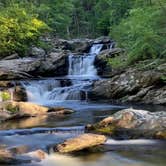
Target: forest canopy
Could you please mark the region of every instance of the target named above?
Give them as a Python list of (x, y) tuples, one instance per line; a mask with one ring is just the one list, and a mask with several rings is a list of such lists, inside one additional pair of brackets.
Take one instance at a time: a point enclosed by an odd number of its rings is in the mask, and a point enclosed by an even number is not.
[(40, 36), (48, 32), (57, 37), (64, 38), (79, 38), (83, 37), (94, 38), (99, 36), (108, 35), (116, 41), (120, 47), (126, 48), (129, 56), (128, 62), (131, 63), (140, 60), (151, 58), (164, 57), (166, 50), (166, 18), (165, 20), (166, 12), (166, 0), (92, 0), (20, 0), (0, 0), (0, 52), (1, 56), (17, 52), (23, 54), (30, 45), (37, 42)]

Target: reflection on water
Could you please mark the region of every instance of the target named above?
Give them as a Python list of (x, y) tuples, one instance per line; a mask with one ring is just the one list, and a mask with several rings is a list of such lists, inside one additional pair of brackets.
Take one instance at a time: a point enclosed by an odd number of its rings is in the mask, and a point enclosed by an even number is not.
[[(90, 154), (77, 157), (73, 156), (65, 155), (54, 154), (50, 155), (47, 159), (41, 162), (40, 165), (45, 166), (66, 166), (64, 165), (73, 166), (165, 166), (165, 164), (166, 160), (162, 161), (164, 160), (159, 156), (156, 156), (160, 162), (155, 162), (155, 159), (151, 160), (150, 161), (151, 156), (149, 157), (146, 156), (146, 154), (141, 157), (137, 158), (136, 156), (139, 154), (133, 154), (132, 156), (132, 152), (126, 152), (126, 154), (113, 152), (108, 152), (106, 153)], [(146, 160), (142, 160), (145, 158), (146, 158)], [(125, 155), (128, 154), (128, 156)]]
[[(31, 118), (13, 121), (9, 121), (1, 124), (0, 129), (4, 129), (0, 133), (2, 134), (0, 137), (0, 144), (6, 144), (8, 148), (10, 148), (24, 145), (28, 151), (39, 149), (43, 149), (50, 153), (50, 147), (55, 144), (59, 143), (68, 138), (71, 138), (81, 133), (80, 129), (79, 127), (78, 131), (69, 129), (63, 128), (67, 131), (53, 132), (48, 132), (28, 134), (27, 135), (27, 130), (24, 131), (25, 128), (30, 128), (28, 131), (37, 130), (33, 127), (44, 127), (36, 129), (45, 129), (49, 127), (53, 128), (58, 127), (82, 126), (89, 123), (94, 123), (99, 121), (104, 118), (125, 107), (119, 106), (115, 106), (106, 104), (86, 103), (70, 103), (68, 102), (63, 105), (68, 108), (72, 108), (77, 111), (72, 114), (68, 115), (50, 116), (42, 116)], [(165, 154), (166, 143), (162, 144), (160, 142), (152, 140), (132, 140), (124, 141), (108, 140), (107, 145), (111, 151), (106, 153), (85, 154), (73, 155), (72, 156), (68, 155), (50, 154), (47, 158), (40, 163), (24, 164), (26, 166), (66, 166), (64, 165), (73, 166), (165, 166), (166, 160), (166, 152)], [(13, 130), (18, 129), (22, 129), (23, 135), (18, 135), (18, 133), (8, 136), (6, 135), (2, 136), (4, 132), (13, 132), (17, 130)], [(5, 129), (12, 129), (11, 131)], [(60, 105), (63, 103), (59, 103)]]
[(13, 120), (6, 122), (5, 122), (0, 125), (0, 129), (11, 129), (22, 128), (41, 127), (57, 127), (85, 125), (89, 123), (93, 123), (97, 122), (102, 119), (112, 114), (118, 110), (119, 110), (126, 107), (122, 106), (116, 106), (105, 104), (98, 104), (80, 103), (78, 102), (73, 104), (69, 102), (70, 103), (65, 103), (64, 107), (65, 106), (69, 108), (72, 108), (77, 111), (72, 114), (68, 115), (55, 115), (45, 116), (41, 116), (30, 118), (17, 120)]

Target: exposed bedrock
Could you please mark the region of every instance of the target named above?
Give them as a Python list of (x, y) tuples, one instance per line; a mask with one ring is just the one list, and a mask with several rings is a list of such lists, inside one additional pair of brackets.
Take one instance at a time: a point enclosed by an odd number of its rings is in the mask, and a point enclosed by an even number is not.
[(89, 94), (90, 99), (93, 100), (117, 100), (121, 102), (133, 102), (151, 104), (166, 104), (166, 86), (165, 81), (161, 78), (163, 77), (163, 73), (158, 71), (151, 70), (147, 71), (140, 71), (136, 69), (126, 69), (126, 71), (117, 72), (117, 74), (112, 76), (112, 78), (96, 81), (93, 86), (92, 90)]

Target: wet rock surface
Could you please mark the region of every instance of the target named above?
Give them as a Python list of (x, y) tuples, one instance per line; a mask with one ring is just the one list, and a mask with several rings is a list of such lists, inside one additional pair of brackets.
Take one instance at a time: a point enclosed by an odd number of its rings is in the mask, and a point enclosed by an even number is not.
[(23, 163), (30, 163), (31, 161), (30, 160), (22, 159), (17, 158), (16, 156), (9, 151), (5, 149), (0, 149), (0, 165), (17, 165)]
[(102, 133), (109, 134), (114, 137), (120, 137), (129, 139), (130, 138), (153, 138), (158, 136), (159, 139), (159, 137), (164, 138), (164, 134), (166, 130), (166, 112), (154, 112), (154, 113), (147, 111), (143, 110), (139, 110), (133, 109), (131, 107), (131, 109), (127, 109), (119, 111), (111, 116), (104, 119), (100, 122), (97, 124), (93, 125), (89, 125), (88, 124), (87, 129), (91, 131), (92, 130)]
[(73, 113), (73, 111), (69, 109), (66, 109), (61, 107), (57, 108), (52, 108), (46, 107), (31, 103), (27, 102), (3, 102), (2, 104), (1, 102), (0, 115), (0, 120), (3, 121), (14, 119), (18, 119), (22, 118), (31, 117), (39, 116), (52, 114), (56, 115), (67, 114)]
[(81, 135), (77, 137), (67, 140), (64, 142), (54, 147), (55, 151), (59, 152), (60, 153), (69, 153), (78, 151), (89, 148), (99, 145), (103, 144), (106, 140), (106, 137), (104, 135), (90, 134), (85, 134)]
[(92, 100), (105, 100), (103, 99), (112, 100), (117, 100), (123, 102), (137, 102), (149, 104), (166, 104), (166, 85), (161, 78), (163, 74), (161, 72), (155, 71), (139, 71), (135, 69), (128, 69), (128, 70), (118, 73), (111, 78), (104, 80), (95, 81), (92, 91), (89, 95)]

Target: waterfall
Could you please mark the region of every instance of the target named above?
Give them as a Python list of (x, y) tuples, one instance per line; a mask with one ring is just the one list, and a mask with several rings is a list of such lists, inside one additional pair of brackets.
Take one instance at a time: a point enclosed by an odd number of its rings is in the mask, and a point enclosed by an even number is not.
[[(50, 79), (52, 80), (48, 80), (36, 81), (38, 80), (28, 82), (24, 81), (22, 83), (26, 90), (28, 98), (28, 101), (37, 103), (41, 104), (45, 103), (49, 103), (60, 102), (68, 100), (77, 100), (81, 101), (82, 100), (86, 100), (86, 92), (92, 83), (91, 81), (84, 81), (80, 80), (76, 81), (72, 81), (72, 84), (68, 86), (67, 84), (64, 86), (62, 86), (62, 81), (64, 80), (54, 80)], [(73, 83), (74, 82), (76, 83)]]
[(103, 46), (103, 44), (94, 44), (91, 48), (89, 54), (81, 55), (69, 55), (69, 66), (68, 75), (71, 76), (82, 76), (80, 77), (87, 76), (95, 76), (97, 75), (97, 71), (94, 65), (95, 58), (98, 53), (99, 55), (99, 53), (101, 50)]
[(80, 55), (69, 55), (69, 63), (68, 76), (62, 78), (58, 78), (45, 80), (41, 80), (27, 81), (29, 82), (23, 81), (22, 84), (26, 90), (27, 91), (28, 101), (37, 103), (46, 105), (45, 104), (58, 102), (77, 101), (86, 101), (88, 98), (87, 92), (88, 92), (92, 84), (94, 79), (93, 77), (97, 78), (97, 73), (96, 69), (94, 65), (94, 61), (96, 56), (101, 50), (103, 46), (103, 44), (94, 44), (91, 48), (88, 54)]

